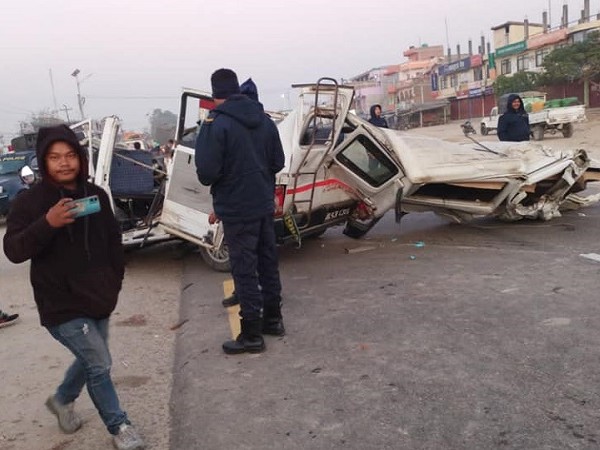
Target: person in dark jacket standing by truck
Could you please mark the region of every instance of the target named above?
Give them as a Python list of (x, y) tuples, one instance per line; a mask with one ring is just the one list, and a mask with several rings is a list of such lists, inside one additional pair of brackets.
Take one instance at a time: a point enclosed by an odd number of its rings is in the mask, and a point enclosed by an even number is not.
[[(59, 426), (64, 433), (73, 433), (81, 427), (82, 421), (74, 410), (74, 403), (85, 386), (105, 425), (111, 434), (116, 449), (129, 450), (145, 448), (143, 442), (121, 407), (110, 375), (111, 357), (108, 346), (108, 332), (109, 318), (116, 305), (124, 274), (124, 259), (119, 226), (115, 220), (106, 192), (87, 181), (87, 156), (73, 131), (65, 125), (39, 129), (36, 147), (42, 181), (17, 197), (7, 218), (7, 227), (4, 239), (4, 252), (10, 261), (20, 263), (31, 260), (30, 277), (41, 323), (53, 337), (74, 354), (75, 360), (69, 368), (55, 394), (47, 399), (46, 406), (58, 419)], [(100, 205), (100, 212), (75, 218), (73, 200), (97, 195)]]
[(236, 340), (226, 341), (223, 345), (224, 353), (231, 354), (250, 352), (257, 353), (265, 350), (263, 334), (282, 336), (285, 332), (281, 311), (281, 291), (273, 216), (274, 212), (274, 176), (284, 167), (284, 155), (277, 128), (265, 113), (261, 103), (241, 94), (237, 75), (231, 69), (219, 69), (211, 75), (212, 94), (217, 106), (201, 126), (195, 148), (195, 159), (198, 178), (203, 185), (210, 185), (215, 216), (222, 221), (225, 240), (228, 247), (236, 295), (240, 302), (241, 332)]
[(372, 124), (376, 126), (384, 128), (388, 128), (388, 124), (385, 118), (381, 116), (382, 110), (380, 104), (376, 104), (371, 106), (370, 111), (370, 117), (368, 121)]
[(500, 141), (510, 141), (514, 142), (527, 141), (530, 139), (530, 134), (529, 117), (524, 107), (523, 102), (520, 96), (516, 94), (510, 94), (507, 100), (507, 107), (505, 113), (500, 116), (498, 123), (497, 135)]

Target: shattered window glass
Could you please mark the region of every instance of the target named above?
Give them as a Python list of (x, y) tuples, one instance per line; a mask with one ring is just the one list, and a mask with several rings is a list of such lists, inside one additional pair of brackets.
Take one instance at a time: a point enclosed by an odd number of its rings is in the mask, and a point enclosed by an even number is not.
[(342, 151), (337, 156), (338, 161), (354, 173), (371, 185), (378, 187), (384, 184), (399, 172), (398, 168), (394, 164), (378, 147), (365, 136), (359, 135)]

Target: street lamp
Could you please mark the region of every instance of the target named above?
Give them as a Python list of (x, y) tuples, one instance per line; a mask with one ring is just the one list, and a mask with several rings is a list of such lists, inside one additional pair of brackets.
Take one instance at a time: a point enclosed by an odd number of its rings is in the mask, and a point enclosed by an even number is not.
[(80, 88), (80, 84), (84, 81), (91, 76), (91, 74), (86, 76), (83, 80), (80, 81), (79, 78), (80, 70), (76, 68), (71, 74), (76, 80), (77, 88), (77, 97), (79, 109), (82, 121), (83, 119), (84, 121), (85, 117), (83, 109), (83, 106), (85, 102), (85, 98), (81, 96)]

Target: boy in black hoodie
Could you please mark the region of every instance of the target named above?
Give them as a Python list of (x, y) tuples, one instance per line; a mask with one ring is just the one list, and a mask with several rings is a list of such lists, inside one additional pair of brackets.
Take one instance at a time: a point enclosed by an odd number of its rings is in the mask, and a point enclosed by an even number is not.
[[(111, 358), (108, 346), (108, 326), (109, 318), (116, 305), (124, 274), (124, 260), (119, 227), (115, 219), (106, 192), (87, 181), (87, 156), (72, 130), (65, 125), (39, 129), (36, 149), (42, 181), (16, 198), (7, 219), (7, 228), (4, 238), (4, 251), (9, 260), (15, 263), (31, 260), (30, 277), (42, 326), (46, 327), (51, 335), (75, 355), (75, 361), (69, 368), (55, 394), (48, 398), (46, 405), (58, 418), (59, 425), (63, 432), (72, 433), (78, 430), (83, 422), (74, 411), (74, 402), (85, 384), (92, 400), (112, 437), (115, 448), (131, 450), (144, 448), (143, 442), (121, 408), (110, 374)], [(100, 205), (100, 212), (75, 219), (73, 200), (97, 194)]]

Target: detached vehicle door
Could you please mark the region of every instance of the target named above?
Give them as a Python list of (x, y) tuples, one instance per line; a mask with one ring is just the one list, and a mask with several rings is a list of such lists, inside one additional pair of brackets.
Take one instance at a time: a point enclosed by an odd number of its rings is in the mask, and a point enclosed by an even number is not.
[(355, 117), (354, 130), (344, 135), (341, 143), (332, 154), (329, 168), (332, 175), (341, 180), (353, 189), (360, 200), (359, 207), (349, 219), (344, 232), (347, 236), (357, 238), (363, 235), (376, 224), (379, 219), (389, 210), (395, 208), (399, 209), (405, 177), (400, 164), (386, 142), (385, 133), (394, 131), (385, 131), (360, 122)]
[(195, 161), (195, 141), (203, 122), (214, 107), (214, 103), (210, 95), (196, 90), (186, 88), (182, 93), (179, 116), (176, 133), (176, 144), (172, 164), (167, 168), (168, 174), (168, 179), (163, 207), (159, 223), (169, 233), (198, 245), (205, 260), (210, 266), (217, 270), (225, 271), (229, 270), (229, 260), (226, 248), (223, 244), (222, 226), (218, 224), (213, 225), (209, 224), (209, 215), (213, 211), (210, 187), (204, 186), (197, 180)]

